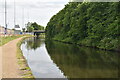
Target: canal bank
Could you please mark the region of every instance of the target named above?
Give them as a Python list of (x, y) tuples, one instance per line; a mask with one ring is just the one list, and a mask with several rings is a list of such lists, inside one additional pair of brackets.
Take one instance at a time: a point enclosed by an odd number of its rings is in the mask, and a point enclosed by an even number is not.
[(29, 36), (25, 37), (23, 37), (17, 44), (17, 60), (19, 61), (17, 61), (19, 65), (19, 68), (22, 72), (20, 76), (22, 77), (20, 78), (33, 78), (34, 80), (34, 77), (31, 71), (31, 70), (28, 65), (26, 59), (25, 59), (21, 50), (20, 47), (22, 43), (25, 39), (31, 37)]
[[(81, 44), (74, 42), (65, 41), (54, 39), (50, 39), (52, 40), (60, 42), (67, 44), (77, 45), (80, 46), (86, 47), (93, 48), (101, 50), (110, 51), (116, 52), (120, 52), (119, 46), (118, 49), (108, 49), (100, 48), (96, 46), (89, 46)], [(119, 43), (119, 42), (118, 41), (118, 43)]]

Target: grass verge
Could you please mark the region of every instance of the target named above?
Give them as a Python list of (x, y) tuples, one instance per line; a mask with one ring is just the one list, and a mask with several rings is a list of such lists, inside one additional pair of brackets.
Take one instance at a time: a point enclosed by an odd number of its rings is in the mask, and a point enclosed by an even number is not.
[[(24, 37), (23, 39), (18, 42), (17, 44), (17, 59), (18, 59), (19, 68), (21, 70), (22, 73), (21, 73), (21, 78), (32, 78), (30, 80), (34, 80), (34, 77), (33, 74), (32, 74), (31, 69), (29, 67), (25, 58), (24, 58), (23, 54), (20, 48), (21, 45), (23, 40), (25, 40), (27, 38), (31, 36)], [(29, 79), (28, 79), (29, 80)]]
[(23, 36), (24, 35), (16, 35), (12, 36), (4, 36), (0, 37), (0, 46), (1, 46), (7, 43), (12, 40), (16, 39)]

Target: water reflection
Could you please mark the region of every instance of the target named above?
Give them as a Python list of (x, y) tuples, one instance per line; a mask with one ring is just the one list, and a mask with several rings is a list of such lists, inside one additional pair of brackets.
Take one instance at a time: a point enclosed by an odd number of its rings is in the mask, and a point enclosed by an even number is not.
[(25, 40), (21, 46), (22, 52), (23, 50), (23, 55), (26, 57), (28, 64), (30, 67), (32, 71), (34, 76), (37, 78), (65, 78), (66, 75), (69, 78), (116, 78), (120, 77), (120, 61), (118, 53), (106, 51), (94, 49), (93, 48), (81, 47), (76, 45), (66, 44), (54, 41), (46, 41), (46, 43), (45, 44), (44, 39), (39, 39), (32, 37), (34, 38), (29, 38)]
[(120, 77), (119, 74), (119, 69), (120, 71), (119, 67), (120, 65), (119, 61), (119, 57), (118, 53), (106, 51), (98, 50), (84, 47), (80, 47), (80, 46), (66, 44), (58, 42), (52, 41), (46, 41), (46, 47), (48, 51), (48, 52), (53, 60), (60, 68), (65, 74), (67, 77), (72, 78), (116, 78)]
[(28, 50), (29, 49), (34, 49), (35, 50), (39, 47), (40, 47), (42, 40), (38, 37), (39, 38), (35, 37), (30, 38), (26, 39), (27, 45), (26, 44)]
[(64, 74), (63, 73), (59, 68), (57, 65), (56, 67), (56, 65), (51, 58), (48, 53), (45, 46), (44, 39), (29, 38), (25, 40), (21, 46), (21, 51), (22, 49), (23, 54), (27, 60), (27, 62), (32, 71), (33, 74), (35, 78), (65, 78)]

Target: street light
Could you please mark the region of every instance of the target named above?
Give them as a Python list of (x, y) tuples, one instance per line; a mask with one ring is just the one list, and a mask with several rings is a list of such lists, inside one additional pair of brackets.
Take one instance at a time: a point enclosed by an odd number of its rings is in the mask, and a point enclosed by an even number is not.
[(7, 4), (6, 0), (5, 1), (5, 34), (7, 34)]

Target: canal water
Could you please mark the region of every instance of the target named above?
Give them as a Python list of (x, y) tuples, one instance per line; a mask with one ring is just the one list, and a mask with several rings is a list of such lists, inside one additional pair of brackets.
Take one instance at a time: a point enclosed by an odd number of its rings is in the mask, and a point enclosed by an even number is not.
[(30, 67), (35, 78), (119, 78), (120, 76), (120, 63), (119, 54), (115, 52), (107, 51), (100, 50), (86, 47), (82, 47), (77, 45), (67, 44), (55, 41), (45, 41), (45, 39), (38, 39), (34, 37), (30, 38), (28, 38), (22, 42), (21, 49), (23, 53), (23, 54), (27, 60), (29, 67)]

